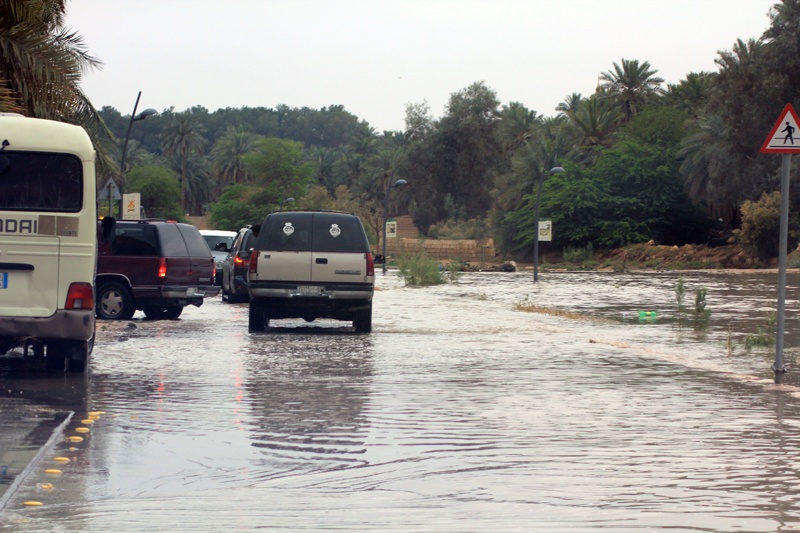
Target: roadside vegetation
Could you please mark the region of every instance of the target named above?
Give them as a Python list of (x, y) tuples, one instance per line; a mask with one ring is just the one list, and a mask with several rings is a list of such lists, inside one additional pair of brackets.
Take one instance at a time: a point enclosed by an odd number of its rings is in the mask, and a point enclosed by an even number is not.
[[(199, 104), (182, 112), (170, 107), (134, 125), (127, 148), (127, 192), (140, 192), (147, 214), (210, 216), (214, 229), (235, 230), (279, 208), (339, 209), (356, 212), (364, 222), (375, 250), (381, 250), (384, 206), (390, 216), (410, 214), (422, 238), (491, 238), (504, 261), (532, 257), (537, 182), (542, 176), (541, 218), (553, 221), (553, 241), (542, 244), (543, 253), (556, 252), (570, 268), (627, 268), (634, 262), (635, 246), (738, 245), (759, 266), (776, 256), (779, 157), (760, 154), (758, 148), (787, 102), (800, 107), (800, 0), (783, 0), (769, 11), (771, 23), (762, 36), (744, 36), (732, 43), (720, 43), (714, 72), (689, 72), (676, 84), (667, 84), (646, 58), (611, 58), (593, 94), (569, 94), (546, 110), (531, 110), (518, 101), (501, 102), (489, 82), (477, 82), (452, 93), (441, 117), (433, 116), (426, 101), (407, 105), (404, 130), (379, 132), (338, 104), (316, 109), (285, 106), (207, 110)], [(97, 184), (122, 177), (117, 165), (130, 118), (109, 106), (96, 111), (78, 89), (82, 73), (101, 64), (83, 45), (79, 34), (63, 27), (69, 0), (9, 0), (0, 6), (0, 110), (82, 124), (90, 130), (102, 162)], [(791, 197), (790, 246), (793, 250), (800, 238), (800, 195)], [(685, 269), (714, 266), (683, 259)], [(609, 253), (626, 249), (626, 257), (609, 257)], [(565, 172), (549, 176), (554, 166), (565, 168)], [(401, 178), (407, 186), (391, 188)], [(667, 268), (655, 261), (648, 268)]]

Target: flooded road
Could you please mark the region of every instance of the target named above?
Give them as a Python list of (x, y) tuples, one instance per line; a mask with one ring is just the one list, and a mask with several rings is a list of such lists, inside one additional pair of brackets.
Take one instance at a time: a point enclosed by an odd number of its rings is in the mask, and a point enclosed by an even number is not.
[[(684, 273), (687, 306), (693, 306), (695, 288), (708, 288), (709, 327), (696, 329), (675, 314), (676, 274), (544, 273), (534, 286), (531, 273), (465, 273), (456, 283), (423, 289), (406, 288), (392, 273), (378, 278), (372, 335), (357, 335), (337, 322), (277, 321), (266, 333), (247, 332), (247, 304), (227, 305), (216, 299), (186, 310), (179, 321), (102, 322), (89, 376), (48, 378), (0, 374), (3, 403), (34, 388), (38, 407), (74, 412), (59, 438), (42, 455), (0, 513), (0, 531), (322, 531), (596, 531), (799, 531), (800, 521), (800, 389), (794, 365), (798, 345), (797, 273), (788, 278), (786, 361), (790, 371), (781, 387), (772, 385), (774, 350), (744, 350), (744, 344), (775, 307), (777, 274)], [(522, 301), (550, 308), (554, 313), (531, 313), (515, 309)], [(43, 400), (49, 389), (58, 399)]]

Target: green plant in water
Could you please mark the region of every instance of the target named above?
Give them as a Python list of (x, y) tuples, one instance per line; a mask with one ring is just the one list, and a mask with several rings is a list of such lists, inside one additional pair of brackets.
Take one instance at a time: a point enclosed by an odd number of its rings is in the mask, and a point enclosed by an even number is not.
[(704, 329), (708, 328), (711, 314), (711, 310), (707, 308), (707, 303), (706, 299), (707, 293), (707, 288), (698, 288), (695, 292), (695, 307), (693, 312), (693, 316), (695, 329)]
[(445, 281), (439, 262), (429, 257), (423, 253), (411, 255), (409, 254), (402, 254), (397, 260), (397, 265), (400, 276), (408, 286), (417, 287), (436, 285), (444, 283)]
[(443, 280), (451, 283), (455, 282), (461, 275), (465, 265), (461, 257), (457, 257), (457, 258), (451, 261), (444, 267), (443, 274)]
[(685, 282), (683, 277), (679, 276), (676, 289), (675, 290), (675, 294), (677, 305), (676, 315), (679, 328), (683, 323), (686, 311), (684, 303), (685, 295)]
[(777, 312), (771, 311), (766, 314), (765, 323), (757, 328), (757, 332), (746, 337), (744, 345), (746, 350), (754, 348), (768, 348), (775, 345), (777, 333)]

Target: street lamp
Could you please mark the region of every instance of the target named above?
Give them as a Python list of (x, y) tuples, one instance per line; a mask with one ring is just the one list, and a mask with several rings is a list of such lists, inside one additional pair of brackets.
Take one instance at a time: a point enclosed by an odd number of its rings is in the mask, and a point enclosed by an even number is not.
[(391, 189), (401, 186), (406, 185), (407, 181), (403, 179), (399, 179), (386, 190), (384, 201), (383, 234), (383, 262), (382, 271), (385, 276), (387, 270), (386, 247), (386, 238), (388, 219), (388, 199)]
[[(123, 194), (126, 178), (126, 174), (125, 163), (128, 143), (133, 122), (135, 121), (142, 120), (152, 115), (157, 114), (156, 110), (152, 108), (147, 108), (138, 115), (136, 115), (136, 112), (141, 95), (141, 91), (139, 91), (129, 123), (124, 141), (120, 167), (121, 173), (120, 194)], [(120, 201), (120, 220), (122, 217), (122, 212), (123, 208), (122, 201)]]
[[(534, 250), (533, 254), (534, 264), (534, 282), (538, 282), (538, 260), (539, 238), (539, 216), (540, 200), (542, 184), (546, 176), (544, 169), (539, 180), (538, 184), (535, 208), (534, 237)], [(563, 167), (553, 167), (547, 175), (553, 175), (564, 171)]]
[(280, 211), (283, 211), (284, 204), (290, 203), (295, 201), (296, 200), (292, 197), (289, 197), (282, 200), (280, 206)]

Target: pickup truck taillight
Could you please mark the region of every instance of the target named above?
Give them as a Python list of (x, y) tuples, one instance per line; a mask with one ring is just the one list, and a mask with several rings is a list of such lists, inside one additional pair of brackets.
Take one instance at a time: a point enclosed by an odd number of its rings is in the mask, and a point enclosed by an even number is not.
[(159, 261), (158, 273), (157, 274), (159, 278), (166, 278), (167, 273), (166, 258), (162, 257), (161, 257)]
[(258, 258), (259, 253), (258, 250), (252, 250), (249, 262), (249, 272), (253, 273), (257, 272), (257, 268)]
[(66, 302), (65, 309), (94, 309), (94, 296), (92, 286), (91, 284), (83, 282), (72, 282), (69, 287)]
[(374, 276), (375, 272), (374, 259), (372, 254), (371, 252), (366, 254), (367, 262), (367, 276)]

